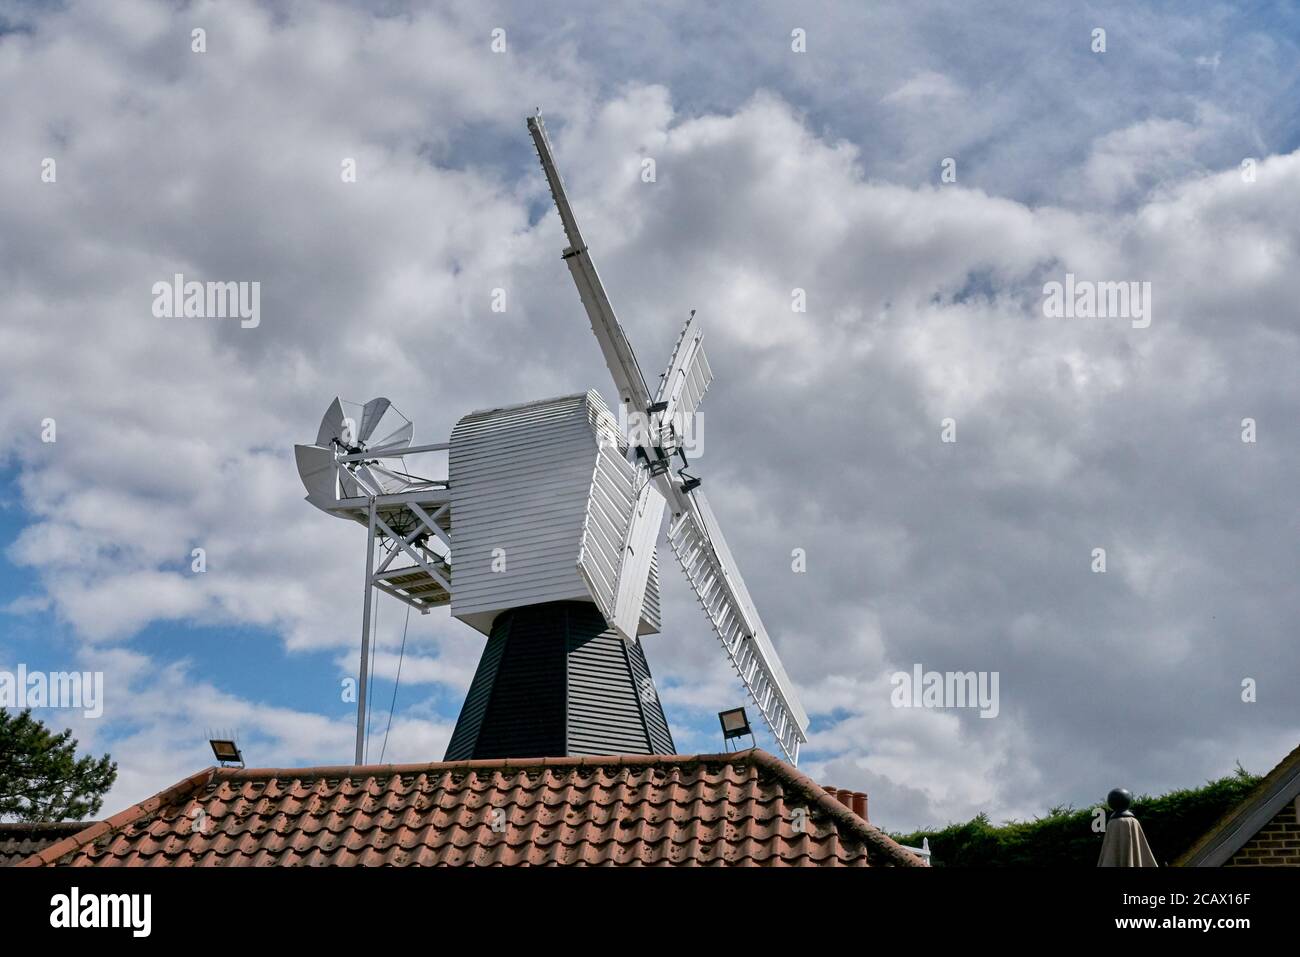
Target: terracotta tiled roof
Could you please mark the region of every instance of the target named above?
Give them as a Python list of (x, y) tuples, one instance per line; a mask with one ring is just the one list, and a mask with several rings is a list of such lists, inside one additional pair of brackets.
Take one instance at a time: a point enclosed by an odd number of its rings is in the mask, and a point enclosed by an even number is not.
[(58, 841), (76, 834), (90, 827), (92, 822), (20, 823), (0, 823), (0, 867), (11, 866)]
[(209, 769), (114, 817), (34, 854), (20, 866), (399, 865), (763, 865), (918, 866), (921, 862), (797, 770), (763, 751), (711, 755), (512, 759), (429, 764), (291, 769)]

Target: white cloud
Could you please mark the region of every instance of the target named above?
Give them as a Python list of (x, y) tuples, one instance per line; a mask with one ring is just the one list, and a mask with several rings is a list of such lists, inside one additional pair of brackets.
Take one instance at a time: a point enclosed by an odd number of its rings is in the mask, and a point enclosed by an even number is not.
[(961, 88), (950, 78), (942, 73), (934, 71), (922, 71), (910, 78), (903, 84), (885, 96), (883, 102), (907, 105), (912, 106), (917, 100), (946, 99), (957, 98), (963, 95)]

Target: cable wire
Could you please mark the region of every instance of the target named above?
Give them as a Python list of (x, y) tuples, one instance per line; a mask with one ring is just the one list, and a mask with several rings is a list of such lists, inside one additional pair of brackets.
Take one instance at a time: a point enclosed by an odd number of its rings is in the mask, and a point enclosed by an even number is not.
[(400, 678), (409, 623), (411, 607), (408, 603), (399, 659), (388, 720), (381, 752), (380, 762), (382, 765), (386, 750), (387, 742), (392, 723), (398, 689), (400, 685)]

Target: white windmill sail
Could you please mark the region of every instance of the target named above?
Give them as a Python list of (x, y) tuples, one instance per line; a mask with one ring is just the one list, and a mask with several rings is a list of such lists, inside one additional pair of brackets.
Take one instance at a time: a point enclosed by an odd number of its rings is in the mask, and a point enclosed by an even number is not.
[(356, 467), (355, 476), (363, 482), (369, 493), (384, 495), (396, 494), (405, 490), (418, 480), (404, 472), (369, 462)]
[[(568, 200), (540, 117), (531, 117), (528, 125), (569, 243), (564, 255), (622, 402), (637, 416), (650, 415), (659, 447), (646, 451), (645, 470), (615, 456), (598, 468), (593, 479), (593, 501), (584, 530), (584, 555), (589, 555), (590, 569), (583, 572), (590, 591), (608, 621), (627, 621), (631, 615), (623, 606), (645, 602), (646, 580), (654, 568), (654, 539), (662, 520), (662, 509), (647, 496), (642, 508), (638, 492), (638, 523), (629, 515), (630, 487), (624, 465), (647, 479), (641, 489), (654, 488), (671, 509), (670, 542), (709, 619), (779, 745), (792, 763), (797, 763), (800, 745), (807, 740), (808, 719), (755, 609), (706, 500), (694, 487), (700, 483), (669, 472), (669, 458), (680, 445), (674, 426), (694, 414), (712, 379), (694, 312), (682, 331), (655, 400), (651, 400), (638, 364), (592, 262)], [(618, 490), (596, 495), (596, 487), (603, 481)]]
[(614, 625), (620, 633), (628, 637), (636, 635), (642, 614), (665, 506), (665, 499), (643, 473), (639, 473), (640, 484), (627, 534), (624, 543), (614, 613)]
[(321, 422), (315, 444), (316, 446), (327, 448), (334, 444), (335, 440), (342, 441), (348, 416), (344, 409), (342, 400), (336, 397), (326, 410)]
[(607, 444), (600, 449), (593, 476), (577, 564), (581, 576), (605, 619), (626, 639), (638, 636), (665, 504), (664, 498), (647, 479), (643, 471), (631, 465), (615, 445)]
[(614, 622), (623, 547), (636, 505), (635, 469), (615, 448), (607, 444), (600, 448), (591, 482), (577, 563), (579, 573), (607, 622)]
[(704, 494), (698, 489), (687, 494), (693, 507), (677, 516), (669, 530), (670, 544), (708, 618), (736, 670), (772, 732), (791, 761), (797, 763), (800, 745), (807, 740), (808, 718), (768, 636)]
[(641, 414), (651, 402), (648, 388), (627, 338), (614, 313), (579, 230), (552, 154), (541, 116), (533, 116), (527, 122), (569, 243), (563, 255), (572, 275), (619, 394), (619, 400)]
[(670, 454), (678, 448), (682, 435), (682, 429), (689, 424), (712, 380), (712, 372), (702, 345), (703, 332), (693, 310), (678, 339), (667, 369), (661, 382), (654, 406), (659, 446)]
[(410, 445), (413, 434), (413, 423), (400, 414), (387, 398), (375, 398), (366, 403), (362, 409), (360, 426), (357, 438), (359, 442), (368, 451), (375, 454), (391, 454)]
[(332, 449), (318, 446), (295, 445), (295, 455), (298, 471), (308, 493), (307, 498), (313, 504), (323, 509), (333, 504), (339, 498), (338, 479), (339, 468)]

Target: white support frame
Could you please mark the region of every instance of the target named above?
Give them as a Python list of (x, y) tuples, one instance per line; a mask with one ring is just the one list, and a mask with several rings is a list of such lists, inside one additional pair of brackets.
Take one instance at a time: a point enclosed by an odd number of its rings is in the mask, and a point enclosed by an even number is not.
[[(414, 501), (402, 500), (400, 496), (371, 496), (366, 499), (368, 539), (367, 544), (367, 571), (363, 607), (362, 645), (359, 675), (355, 763), (361, 766), (365, 757), (365, 714), (369, 680), (369, 656), (372, 638), (371, 631), (373, 589), (377, 589), (427, 614), (435, 604), (406, 593), (387, 579), (420, 570), (451, 595), (450, 579), (425, 558), (432, 556), (444, 563), (449, 561), (451, 544), (449, 536), (436, 522), (450, 510), (450, 501), (443, 502), (431, 513)], [(380, 504), (400, 504), (408, 508), (419, 522), (408, 535), (399, 535), (379, 515)], [(425, 532), (434, 534), (448, 550), (446, 555), (438, 556), (432, 550), (426, 549), (422, 556), (411, 543)], [(385, 543), (386, 554), (376, 568), (375, 544), (381, 533), (391, 544)], [(416, 564), (408, 567), (395, 569), (390, 567), (399, 553), (406, 553)]]
[[(449, 579), (444, 576), (432, 566), (414, 549), (406, 538), (397, 534), (381, 519), (376, 516), (375, 523), (393, 542), (399, 549), (405, 553), (436, 582), (449, 592), (451, 591), (451, 584)], [(374, 579), (373, 574), (371, 580), (373, 584)], [(395, 549), (393, 555), (397, 554)]]
[[(425, 527), (417, 527), (405, 536), (399, 536), (380, 520), (381, 525), (397, 547), (392, 549), (372, 577), (376, 577), (387, 569), (398, 554), (399, 549), (405, 549), (415, 556), (410, 547), (416, 538), (425, 531), (433, 532), (446, 547), (449, 555), (451, 548), (450, 537), (436, 524), (436, 519), (449, 512), (450, 504), (443, 504), (431, 515), (413, 501), (406, 505)], [(446, 589), (450, 592), (450, 584), (438, 576), (432, 576)], [(448, 561), (448, 556), (440, 556), (443, 561)]]
[(372, 595), (372, 573), (374, 557), (375, 525), (377, 521), (376, 505), (373, 496), (369, 503), (369, 517), (367, 551), (367, 583), (364, 596), (362, 641), (359, 674), (357, 721), (355, 751), (355, 764), (359, 766), (364, 760), (366, 703), (368, 682)]

